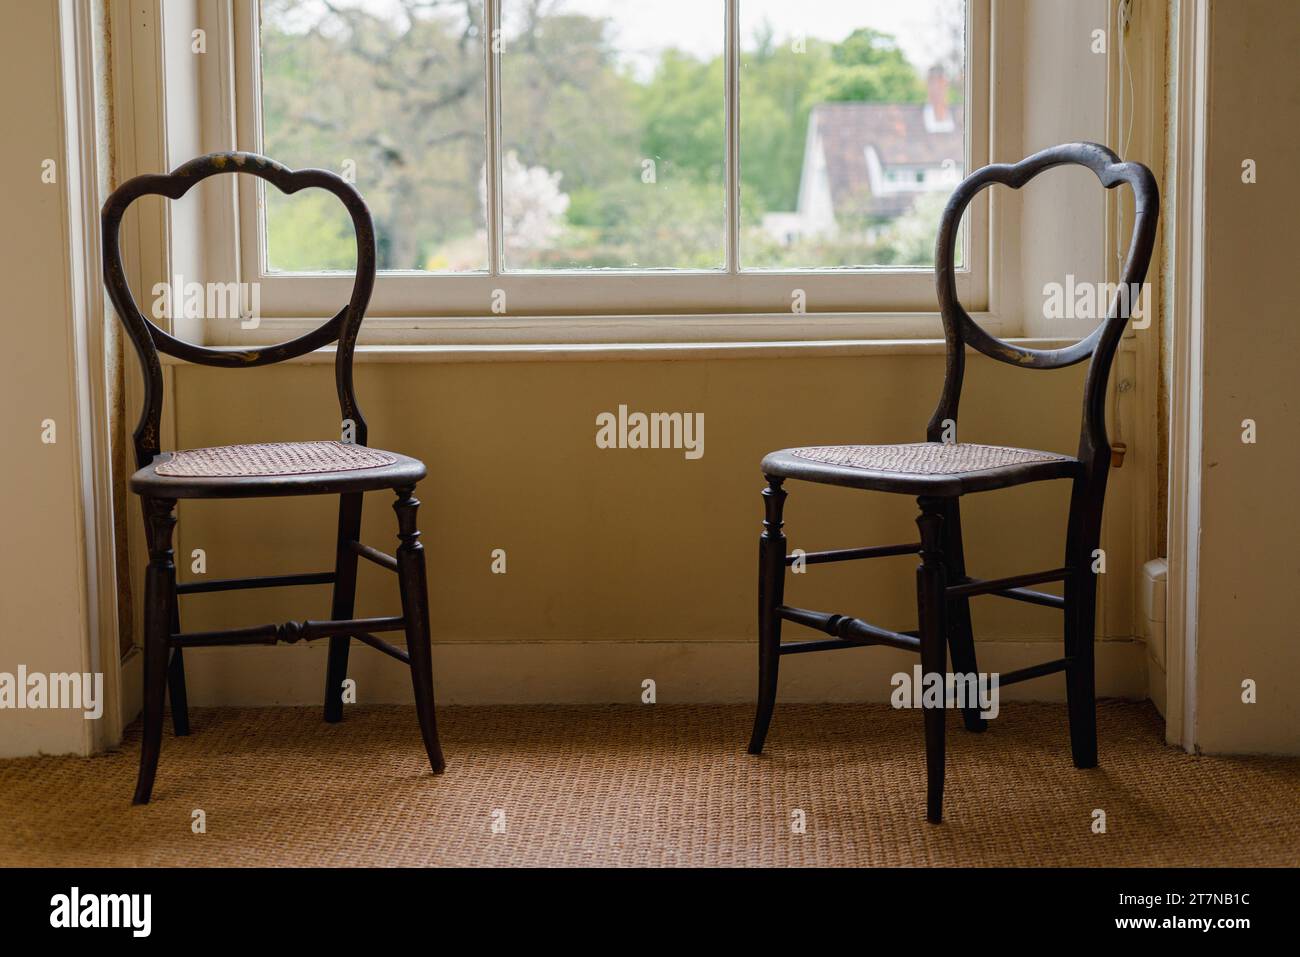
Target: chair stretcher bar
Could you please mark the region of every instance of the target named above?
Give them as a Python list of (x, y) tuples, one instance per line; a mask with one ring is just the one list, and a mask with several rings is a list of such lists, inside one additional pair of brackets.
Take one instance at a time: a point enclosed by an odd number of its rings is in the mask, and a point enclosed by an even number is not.
[(274, 576), (261, 576), (244, 578), (178, 583), (176, 589), (177, 595), (245, 589), (301, 585), (330, 584), (335, 581), (335, 572), (304, 573)]
[[(946, 588), (945, 593), (948, 598), (967, 597), (985, 594), (1000, 594), (1010, 592), (1020, 592), (1022, 586), (1065, 580), (1072, 572), (1067, 567), (1030, 573), (998, 579), (987, 580), (970, 578)], [(1014, 597), (1023, 600), (1031, 600), (1019, 594), (1004, 594), (1003, 597)], [(1032, 593), (1047, 598), (1056, 598), (1044, 593)]]
[(359, 556), (391, 571), (397, 572), (397, 562), (396, 558), (372, 547), (356, 541), (349, 541), (348, 545), (349, 549)]
[(281, 624), (270, 624), (218, 631), (174, 634), (170, 636), (170, 644), (175, 647), (205, 647), (250, 644), (274, 644), (281, 641), (289, 643), (339, 635), (356, 635), (369, 632), (401, 630), (405, 628), (405, 618), (398, 616), (392, 617), (323, 621), (292, 621)]
[(999, 675), (998, 680), (999, 687), (1063, 671), (1068, 667), (1072, 659), (1067, 657), (1004, 673)]
[(912, 651), (920, 651), (920, 640), (916, 637), (880, 628), (855, 618), (834, 614), (829, 614), (782, 605), (777, 611), (783, 619), (824, 632), (840, 640), (833, 642), (805, 642), (780, 645), (781, 654), (800, 653), (792, 649), (800, 649), (801, 645), (816, 644), (820, 648), (801, 648), (802, 652), (860, 645), (881, 644)]
[(1065, 608), (1065, 601), (1063, 597), (1025, 588), (1010, 588), (989, 593), (997, 597), (1004, 597), (1023, 602), (1061, 609)]
[(369, 633), (353, 633), (352, 637), (377, 650), (406, 664), (410, 665), (410, 658), (408, 652)]
[(785, 565), (792, 565), (800, 557), (808, 565), (910, 554), (920, 554), (920, 543), (874, 546), (804, 553), (801, 557), (792, 554), (785, 556)]

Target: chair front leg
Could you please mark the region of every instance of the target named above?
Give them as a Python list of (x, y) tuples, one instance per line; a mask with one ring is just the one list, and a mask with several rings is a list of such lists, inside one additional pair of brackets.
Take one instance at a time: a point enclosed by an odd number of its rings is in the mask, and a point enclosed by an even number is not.
[(747, 753), (756, 755), (762, 752), (774, 708), (777, 690), (780, 654), (781, 620), (776, 611), (782, 604), (785, 573), (786, 539), (783, 533), (782, 514), (786, 493), (783, 489), (783, 479), (769, 477), (769, 485), (763, 491), (765, 510), (764, 529), (760, 537), (759, 552), (758, 614), (759, 647), (758, 690), (756, 714)]
[[(344, 620), (352, 618), (354, 612), (358, 556), (349, 543), (359, 540), (363, 498), (361, 492), (341, 495), (336, 546), (335, 579), (333, 589), (331, 616), (332, 620)], [(343, 686), (347, 673), (351, 636), (339, 635), (330, 637), (324, 699), (324, 721), (332, 723), (341, 721), (343, 716)]]
[(175, 594), (175, 573), (172, 544), (172, 535), (175, 524), (174, 499), (142, 499), (150, 559), (145, 582), (142, 735), (141, 755), (134, 804), (145, 804), (150, 800), (160, 754), (164, 707), (168, 676), (168, 656), (172, 601)]
[(426, 568), (424, 552), (417, 526), (417, 510), (420, 503), (413, 495), (414, 488), (398, 489), (394, 508), (398, 517), (400, 545), (396, 554), (406, 637), (418, 719), (423, 740), (433, 773), (440, 774), (444, 771), (445, 761), (440, 745), (436, 724), (431, 654)]
[[(943, 554), (943, 501), (922, 497), (919, 501), (922, 511), (917, 521), (921, 536), (921, 563), (917, 570), (918, 614), (922, 672), (926, 681), (934, 681), (933, 675), (937, 675), (942, 687), (946, 688), (947, 657), (946, 652), (947, 628), (946, 572)], [(922, 707), (924, 717), (927, 773), (927, 820), (934, 824), (942, 823), (942, 804), (945, 769), (945, 717), (946, 703), (942, 695), (938, 706)], [(914, 689), (914, 693), (921, 693), (922, 689)]]

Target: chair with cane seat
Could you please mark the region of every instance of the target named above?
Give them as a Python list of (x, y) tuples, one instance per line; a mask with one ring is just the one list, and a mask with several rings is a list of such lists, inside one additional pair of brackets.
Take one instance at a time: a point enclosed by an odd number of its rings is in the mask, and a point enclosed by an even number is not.
[[(356, 341), (375, 282), (376, 248), (371, 215), (360, 195), (338, 175), (319, 169), (292, 171), (264, 156), (228, 151), (199, 157), (164, 175), (138, 175), (111, 193), (102, 212), (104, 276), (109, 295), (141, 361), (144, 381), (143, 409), (133, 435), (137, 468), (129, 487), (141, 497), (149, 556), (144, 588), (143, 739), (134, 803), (150, 801), (161, 747), (165, 695), (170, 691), (175, 734), (189, 734), (183, 649), (330, 638), (323, 717), (331, 723), (341, 720), (350, 641), (354, 638), (409, 665), (423, 745), (434, 774), (445, 769), (435, 721), (425, 560), (416, 521), (415, 487), (426, 475), (425, 464), (408, 456), (367, 447), (367, 427), (355, 397), (352, 366)], [(144, 318), (127, 283), (118, 245), (123, 212), (137, 199), (150, 194), (178, 200), (203, 179), (223, 173), (249, 173), (289, 194), (315, 187), (336, 195), (350, 214), (357, 241), (357, 266), (350, 302), (317, 329), (289, 341), (265, 348), (210, 348), (179, 340)], [(352, 440), (273, 443), (162, 452), (159, 439), (163, 389), (159, 352), (197, 364), (249, 369), (290, 359), (336, 342), (335, 378), (344, 434)], [(176, 503), (182, 499), (225, 499), (334, 494), (340, 497), (334, 565), (330, 571), (177, 584), (172, 545)], [(307, 620), (209, 632), (182, 632), (178, 595), (252, 588), (331, 584), (332, 606), (329, 620)], [(353, 615), (359, 557), (374, 562), (398, 575), (402, 614), (357, 620)], [(364, 491), (393, 490), (400, 545), (392, 557), (359, 541)], [(405, 650), (375, 636), (375, 632), (404, 632)]]
[[(966, 676), (978, 673), (968, 599), (985, 594), (1056, 608), (1064, 612), (1064, 657), (1000, 675), (1000, 686), (1065, 671), (1073, 761), (1080, 769), (1097, 765), (1093, 645), (1096, 593), (1092, 559), (1098, 544), (1111, 451), (1105, 424), (1105, 396), (1110, 368), (1137, 290), (1145, 280), (1156, 232), (1160, 201), (1154, 178), (1145, 165), (1120, 161), (1112, 151), (1096, 144), (1076, 143), (1049, 148), (1014, 164), (990, 165), (971, 174), (955, 189), (942, 215), (936, 250), (936, 281), (946, 343), (946, 371), (942, 393), (921, 444), (793, 447), (763, 458), (765, 518), (759, 551), (759, 674), (757, 710), (748, 751), (761, 754), (774, 708), (780, 659), (786, 655), (883, 644), (919, 653), (924, 675), (947, 675), (947, 651), (951, 649), (953, 671)], [(1065, 165), (1086, 166), (1108, 190), (1127, 182), (1135, 197), (1135, 221), (1120, 286), (1103, 322), (1084, 339), (1058, 350), (1037, 350), (996, 339), (974, 323), (957, 298), (953, 255), (962, 215), (977, 193), (995, 183), (1018, 189), (1043, 171)], [(783, 603), (785, 568), (796, 559), (786, 551), (782, 517), (788, 479), (917, 496), (920, 542), (806, 553), (807, 565), (918, 553), (917, 588), (919, 627), (915, 632), (895, 632), (852, 617), (791, 607)], [(1078, 452), (1073, 457), (1027, 449), (944, 441), (955, 434), (967, 345), (996, 360), (1030, 369), (1057, 369), (1088, 360)], [(959, 504), (962, 495), (1055, 479), (1073, 483), (1063, 567), (990, 580), (968, 576), (964, 559)], [(945, 760), (944, 707), (924, 708), (927, 767), (927, 820), (941, 822)], [(781, 643), (783, 620), (825, 632), (830, 638)], [(968, 730), (984, 730), (978, 707), (963, 707)], [(1063, 597), (1035, 590), (1030, 585), (1063, 581)]]

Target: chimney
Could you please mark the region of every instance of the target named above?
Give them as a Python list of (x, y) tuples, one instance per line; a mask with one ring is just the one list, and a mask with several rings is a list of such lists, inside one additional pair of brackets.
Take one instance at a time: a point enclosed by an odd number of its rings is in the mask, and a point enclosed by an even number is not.
[(934, 127), (942, 127), (951, 122), (948, 103), (948, 80), (941, 66), (937, 64), (930, 69), (927, 79), (928, 103)]

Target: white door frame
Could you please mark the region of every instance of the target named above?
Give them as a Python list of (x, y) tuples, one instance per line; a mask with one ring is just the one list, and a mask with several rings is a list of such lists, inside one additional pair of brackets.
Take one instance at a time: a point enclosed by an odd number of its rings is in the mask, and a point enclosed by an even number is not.
[(100, 151), (98, 147), (94, 17), (90, 0), (58, 0), (60, 102), (63, 109), (61, 158), (66, 237), (67, 306), (72, 350), (69, 360), (75, 422), (78, 497), (74, 504), (82, 531), (80, 565), (86, 618), (81, 659), (84, 672), (103, 673), (104, 709), (99, 721), (87, 721), (80, 750), (87, 755), (115, 745), (121, 740), (122, 722), (115, 538), (109, 433), (105, 294), (100, 278), (99, 189)]
[(1197, 747), (1197, 653), (1201, 517), (1205, 214), (1205, 186), (1209, 0), (1180, 0), (1173, 24), (1176, 30), (1170, 46), (1176, 57), (1172, 76), (1177, 88), (1173, 106), (1174, 146), (1167, 211), (1173, 225), (1168, 267), (1172, 270), (1172, 298), (1168, 327), (1172, 355), (1169, 470), (1166, 740), (1191, 752)]

